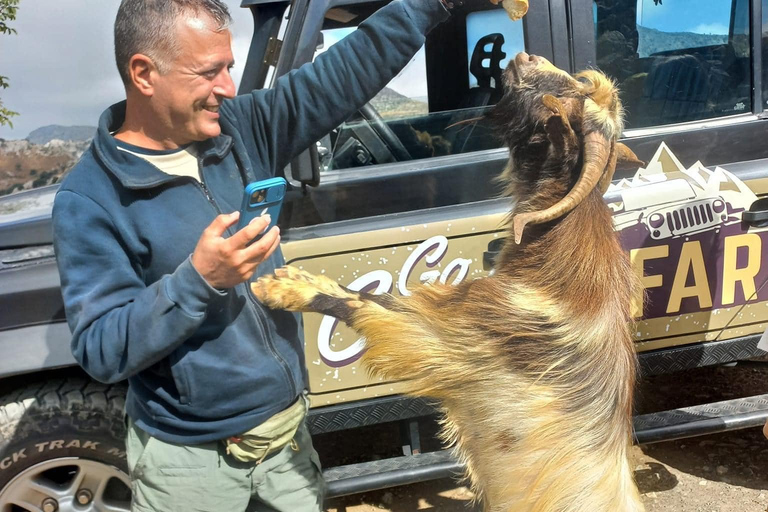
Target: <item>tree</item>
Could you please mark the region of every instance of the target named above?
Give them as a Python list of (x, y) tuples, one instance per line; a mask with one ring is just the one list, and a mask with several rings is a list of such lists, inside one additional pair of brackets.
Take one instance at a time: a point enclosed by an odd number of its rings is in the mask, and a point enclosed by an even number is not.
[[(6, 22), (15, 20), (18, 7), (19, 0), (0, 0), (0, 34), (16, 34), (16, 30), (8, 26)], [(10, 118), (19, 114), (4, 107), (0, 98), (0, 126), (6, 125), (13, 127)], [(0, 75), (0, 88), (7, 89), (9, 85), (7, 77)]]

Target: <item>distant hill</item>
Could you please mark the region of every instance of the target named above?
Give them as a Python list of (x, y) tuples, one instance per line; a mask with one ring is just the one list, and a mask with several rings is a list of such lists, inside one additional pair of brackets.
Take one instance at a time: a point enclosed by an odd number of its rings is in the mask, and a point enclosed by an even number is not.
[(43, 144), (36, 144), (26, 140), (17, 140), (5, 141), (0, 138), (0, 196), (19, 191), (26, 190), (56, 183), (62, 178), (77, 161), (90, 144), (90, 140), (70, 141), (64, 141), (59, 139)]
[(371, 103), (382, 116), (387, 119), (420, 116), (428, 113), (428, 106), (426, 102), (414, 100), (395, 91), (389, 88), (385, 88), (378, 93)]
[(96, 127), (86, 126), (74, 126), (48, 125), (36, 129), (31, 132), (26, 139), (30, 142), (34, 144), (42, 145), (56, 139), (64, 141), (86, 141), (92, 139), (96, 131)]
[(637, 51), (640, 57), (645, 57), (660, 52), (685, 48), (694, 48), (707, 46), (724, 44), (728, 42), (728, 34), (701, 34), (689, 32), (664, 32), (654, 29), (637, 25), (639, 40)]

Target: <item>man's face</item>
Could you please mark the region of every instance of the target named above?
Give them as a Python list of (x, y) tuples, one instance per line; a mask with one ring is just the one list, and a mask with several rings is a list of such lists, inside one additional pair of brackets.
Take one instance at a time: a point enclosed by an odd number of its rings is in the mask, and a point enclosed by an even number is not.
[(228, 30), (214, 31), (212, 22), (205, 18), (188, 17), (180, 19), (177, 26), (177, 40), (180, 50), (178, 56), (170, 62), (169, 69), (165, 74), (156, 76), (151, 102), (159, 124), (156, 136), (165, 147), (172, 148), (218, 136), (221, 131), (219, 124), (219, 110), (223, 99), (235, 97), (235, 87), (229, 72), (234, 63), (231, 47), (231, 34)]

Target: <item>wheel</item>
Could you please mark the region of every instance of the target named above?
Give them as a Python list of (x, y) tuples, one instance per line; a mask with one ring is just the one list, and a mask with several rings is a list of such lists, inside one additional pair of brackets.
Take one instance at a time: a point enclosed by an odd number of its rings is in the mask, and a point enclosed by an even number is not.
[(67, 378), (44, 383), (33, 384), (11, 392), (0, 399), (0, 512), (103, 512), (127, 512), (130, 508), (130, 485), (126, 466), (124, 440), (125, 436), (124, 409), (126, 388), (124, 384), (106, 385), (81, 378)]

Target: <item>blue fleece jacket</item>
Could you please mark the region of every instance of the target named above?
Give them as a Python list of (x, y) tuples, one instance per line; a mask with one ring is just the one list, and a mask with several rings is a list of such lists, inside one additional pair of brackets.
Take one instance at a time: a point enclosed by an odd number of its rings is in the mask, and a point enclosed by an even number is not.
[[(140, 428), (165, 441), (192, 444), (225, 438), (250, 429), (291, 404), (306, 385), (300, 316), (291, 313), (266, 309), (251, 296), (247, 283), (220, 292), (208, 285), (191, 264), (190, 257), (204, 228), (219, 214), (238, 210), (245, 183), (273, 176), (294, 157), (340, 123), (384, 87), (424, 43), (426, 32), (449, 15), (438, 0), (396, 0), (360, 25), (359, 29), (311, 63), (279, 79), (273, 89), (260, 90), (225, 101), (220, 108), (222, 135), (197, 144), (201, 181), (167, 174), (137, 156), (119, 150), (111, 133), (122, 125), (126, 103), (116, 104), (102, 114), (95, 140), (59, 188), (53, 209), (54, 239), (74, 357), (91, 376), (103, 382), (130, 381), (126, 411)], [(254, 279), (271, 272), (284, 261), (279, 251), (259, 266)]]

